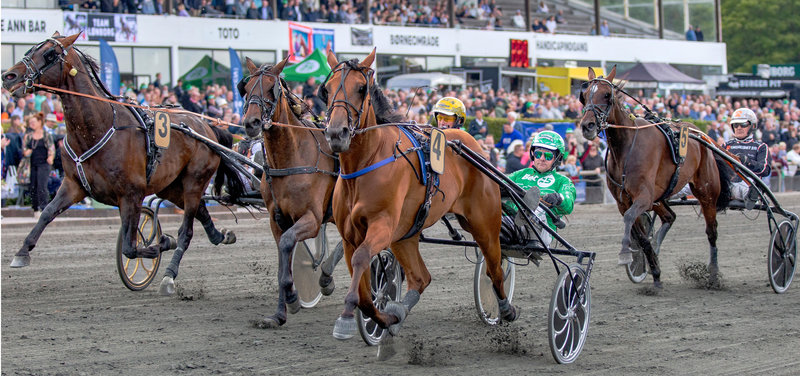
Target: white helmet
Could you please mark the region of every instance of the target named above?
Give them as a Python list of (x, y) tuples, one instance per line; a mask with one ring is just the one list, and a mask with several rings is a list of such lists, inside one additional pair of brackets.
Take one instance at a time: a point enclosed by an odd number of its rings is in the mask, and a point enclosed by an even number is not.
[(747, 108), (739, 108), (733, 112), (730, 124), (741, 123), (745, 123), (749, 122), (749, 126), (756, 126), (758, 122), (756, 115), (753, 111)]

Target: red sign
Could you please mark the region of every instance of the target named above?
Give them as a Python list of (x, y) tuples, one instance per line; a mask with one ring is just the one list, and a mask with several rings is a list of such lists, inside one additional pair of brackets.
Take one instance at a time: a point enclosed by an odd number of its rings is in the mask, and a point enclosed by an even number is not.
[(525, 68), (529, 67), (528, 46), (528, 40), (510, 39), (510, 57), (509, 59), (511, 67), (520, 67)]

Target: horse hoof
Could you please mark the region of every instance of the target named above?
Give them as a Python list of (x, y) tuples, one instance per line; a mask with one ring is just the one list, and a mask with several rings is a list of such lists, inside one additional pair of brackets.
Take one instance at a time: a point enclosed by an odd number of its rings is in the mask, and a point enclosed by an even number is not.
[(287, 302), (288, 309), (290, 314), (295, 314), (299, 312), (301, 308), (301, 306), (299, 298), (296, 298), (294, 302), (288, 303)]
[(622, 266), (626, 266), (631, 264), (633, 261), (632, 252), (628, 251), (629, 252), (620, 252), (619, 256), (618, 265)]
[(30, 265), (30, 256), (14, 256), (14, 257), (10, 265), (10, 267), (15, 268), (20, 268), (25, 267)]
[(397, 353), (396, 349), (394, 345), (394, 337), (390, 335), (384, 337), (380, 343), (378, 347), (377, 356), (378, 360), (385, 361), (393, 357)]
[(232, 230), (228, 230), (223, 228), (221, 232), (224, 236), (224, 238), (222, 242), (222, 244), (231, 244), (235, 243), (237, 239), (235, 234)]
[(325, 296), (329, 296), (334, 292), (335, 288), (335, 284), (333, 279), (329, 276), (328, 275), (329, 282), (323, 286), (324, 282), (325, 281), (322, 281), (325, 276), (324, 277), (324, 273), (320, 278), (321, 293)]
[(168, 276), (164, 276), (160, 285), (159, 291), (160, 295), (165, 296), (170, 296), (174, 294), (175, 292), (175, 288), (174, 279)]
[(177, 240), (173, 237), (169, 235), (165, 234), (164, 233), (159, 241), (159, 244), (162, 252), (170, 250), (173, 250), (177, 248)]
[(654, 281), (653, 283), (653, 287), (657, 289), (662, 289), (663, 287), (663, 285), (661, 281)]
[(405, 319), (408, 313), (407, 308), (403, 304), (393, 301), (389, 301), (386, 305), (383, 312), (387, 314), (393, 315), (398, 318), (398, 322), (392, 325), (390, 325), (388, 329), (391, 336), (396, 336), (399, 332), (402, 323)]
[(273, 329), (278, 328), (284, 324), (285, 320), (282, 321), (274, 317), (270, 316), (258, 321), (253, 322), (253, 326), (260, 329)]
[(357, 331), (357, 324), (355, 318), (353, 317), (348, 318), (339, 316), (336, 321), (333, 331), (333, 337), (340, 340), (345, 340), (350, 339), (354, 337)]
[(502, 316), (503, 321), (510, 322), (512, 322), (516, 320), (520, 317), (521, 313), (521, 309), (520, 307), (511, 305), (509, 310)]

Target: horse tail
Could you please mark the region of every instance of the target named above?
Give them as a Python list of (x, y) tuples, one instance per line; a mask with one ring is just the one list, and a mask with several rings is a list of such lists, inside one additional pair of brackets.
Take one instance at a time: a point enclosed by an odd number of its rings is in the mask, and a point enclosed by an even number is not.
[[(236, 171), (225, 158), (222, 157), (215, 177), (212, 191), (214, 195), (220, 196), (223, 183), (226, 183), (231, 202), (236, 202), (236, 199), (244, 194), (244, 185), (240, 177)], [(210, 126), (220, 144), (228, 148), (232, 148), (233, 142), (233, 136), (229, 131), (218, 128), (220, 127)]]
[(718, 211), (724, 210), (732, 199), (731, 194), (731, 180), (735, 173), (729, 164), (721, 156), (714, 154), (716, 165), (719, 173), (720, 185), (720, 193), (717, 200), (716, 207)]

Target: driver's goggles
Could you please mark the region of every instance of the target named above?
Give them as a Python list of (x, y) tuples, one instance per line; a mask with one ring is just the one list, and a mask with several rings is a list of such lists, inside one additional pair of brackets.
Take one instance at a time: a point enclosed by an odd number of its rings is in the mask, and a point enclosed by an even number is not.
[(541, 159), (543, 156), (546, 161), (552, 161), (554, 157), (554, 153), (549, 151), (539, 150), (535, 150), (533, 153), (535, 159)]
[(746, 128), (750, 126), (749, 122), (744, 122), (740, 123), (732, 123), (731, 125), (732, 129), (741, 128)]
[(453, 115), (437, 114), (437, 121), (442, 122), (452, 122), (454, 123), (456, 119), (456, 116)]

